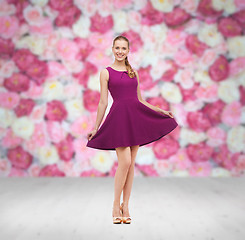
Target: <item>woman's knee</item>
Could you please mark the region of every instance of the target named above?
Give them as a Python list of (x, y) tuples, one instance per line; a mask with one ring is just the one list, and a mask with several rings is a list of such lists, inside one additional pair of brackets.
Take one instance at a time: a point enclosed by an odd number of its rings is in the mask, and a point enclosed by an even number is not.
[(118, 147), (120, 148), (116, 148), (116, 150), (118, 158), (118, 165), (122, 166), (124, 168), (129, 168), (131, 164), (131, 154), (130, 147)]
[(125, 169), (129, 169), (131, 165), (131, 159), (129, 158), (125, 158), (127, 159), (123, 159), (120, 163), (120, 165), (124, 167)]

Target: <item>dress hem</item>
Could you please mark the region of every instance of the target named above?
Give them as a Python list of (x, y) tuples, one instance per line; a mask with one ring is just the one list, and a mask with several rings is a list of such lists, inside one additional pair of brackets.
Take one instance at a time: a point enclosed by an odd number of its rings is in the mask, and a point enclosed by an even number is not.
[(147, 144), (149, 144), (160, 139), (174, 130), (178, 125), (178, 123), (174, 128), (169, 131), (165, 133), (160, 135), (159, 137), (155, 138), (152, 140), (142, 143), (138, 143), (124, 146), (125, 145), (122, 145), (114, 147), (109, 148), (103, 147), (90, 146), (86, 145), (88, 147), (101, 150), (115, 150), (113, 151), (117, 150), (114, 148), (121, 147), (125, 147), (139, 145), (139, 147), (143, 146)]

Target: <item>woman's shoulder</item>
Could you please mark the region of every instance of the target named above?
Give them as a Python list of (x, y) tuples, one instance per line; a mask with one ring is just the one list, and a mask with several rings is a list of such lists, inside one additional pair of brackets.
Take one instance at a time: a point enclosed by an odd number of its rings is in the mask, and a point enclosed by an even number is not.
[(109, 73), (110, 67), (111, 66), (103, 66), (105, 67), (101, 69), (101, 72), (108, 73)]
[(108, 72), (108, 71), (110, 67), (111, 66), (105, 66), (101, 69), (101, 73), (103, 71), (104, 72)]
[(105, 67), (101, 69), (100, 72), (101, 75), (104, 75), (108, 77), (109, 75), (109, 69), (106, 67)]
[(104, 67), (104, 69), (113, 68), (109, 65), (108, 65)]

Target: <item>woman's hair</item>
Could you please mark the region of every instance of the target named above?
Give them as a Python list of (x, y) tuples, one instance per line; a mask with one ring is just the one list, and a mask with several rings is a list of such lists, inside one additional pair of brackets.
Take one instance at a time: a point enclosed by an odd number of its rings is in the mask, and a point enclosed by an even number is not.
[[(128, 60), (127, 56), (125, 59), (126, 68), (128, 72), (129, 77), (131, 78), (136, 77), (136, 75)], [(128, 45), (128, 49), (129, 47), (129, 40), (124, 36), (120, 35), (116, 37), (113, 41), (113, 47), (114, 45), (116, 40), (123, 40), (127, 41)]]

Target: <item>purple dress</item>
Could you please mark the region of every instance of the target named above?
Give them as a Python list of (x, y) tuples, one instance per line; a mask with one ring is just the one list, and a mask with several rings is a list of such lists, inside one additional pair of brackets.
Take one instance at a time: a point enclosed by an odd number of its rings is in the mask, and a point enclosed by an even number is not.
[(178, 126), (177, 122), (172, 118), (166, 115), (160, 113), (148, 107), (139, 101), (137, 95), (137, 86), (138, 84), (137, 77), (131, 78), (128, 76), (127, 71), (118, 71), (110, 67), (107, 67), (109, 74), (108, 88), (113, 99), (112, 105), (104, 121), (96, 133), (91, 140), (88, 140), (87, 147), (105, 150), (113, 150), (117, 147), (138, 145), (142, 146), (157, 140), (168, 134)]

